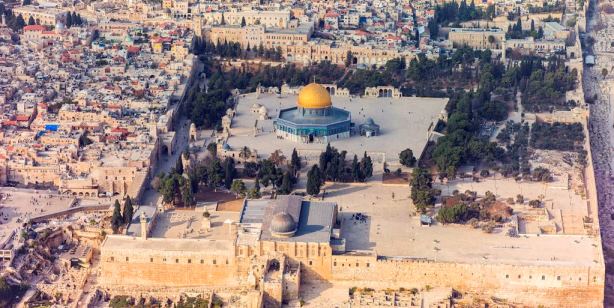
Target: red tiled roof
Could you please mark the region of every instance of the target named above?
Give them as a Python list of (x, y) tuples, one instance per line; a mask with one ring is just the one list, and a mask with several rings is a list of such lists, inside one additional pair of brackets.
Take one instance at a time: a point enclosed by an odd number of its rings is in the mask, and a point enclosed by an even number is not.
[(17, 115), (15, 120), (18, 121), (22, 121), (20, 122), (27, 121), (28, 121), (30, 117), (31, 116), (25, 115)]
[(23, 28), (24, 31), (45, 31), (46, 29), (46, 27), (41, 25), (28, 25)]
[(130, 53), (138, 53), (140, 50), (141, 49), (137, 46), (130, 46), (127, 48), (127, 52)]

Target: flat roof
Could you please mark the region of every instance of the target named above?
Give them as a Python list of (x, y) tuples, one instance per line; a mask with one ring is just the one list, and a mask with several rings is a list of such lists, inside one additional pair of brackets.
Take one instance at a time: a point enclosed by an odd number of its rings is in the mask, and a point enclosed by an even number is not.
[(156, 252), (166, 251), (192, 252), (210, 255), (230, 256), (234, 256), (234, 240), (221, 240), (199, 239), (180, 239), (158, 238), (149, 238), (145, 240), (138, 237), (133, 237), (121, 235), (108, 235), (101, 245), (101, 251), (133, 251), (144, 250)]
[[(511, 237), (505, 233), (509, 227), (499, 228), (489, 234), (468, 225), (443, 225), (436, 223), (428, 227), (420, 224), (420, 217), (413, 208), (407, 187), (403, 186), (389, 186), (372, 182), (368, 185), (356, 185), (341, 183), (326, 185), (326, 200), (338, 203), (343, 207), (337, 218), (342, 221), (341, 231), (342, 237), (346, 239), (346, 250), (351, 251), (374, 251), (378, 256), (400, 258), (423, 259), (446, 262), (521, 265), (581, 266), (592, 267), (602, 266), (599, 237), (584, 235), (542, 235), (530, 234)], [(526, 199), (538, 197), (540, 183), (531, 183), (535, 191), (522, 190)], [(367, 219), (363, 221), (352, 218), (357, 212), (366, 215)], [(502, 198), (517, 195), (516, 190), (502, 195), (500, 190), (498, 196)], [(473, 183), (474, 190), (483, 183)], [(497, 181), (500, 188), (507, 184)], [(570, 221), (566, 223), (582, 223), (582, 221)], [(449, 189), (458, 189), (451, 185)], [(480, 196), (485, 193), (480, 189)]]

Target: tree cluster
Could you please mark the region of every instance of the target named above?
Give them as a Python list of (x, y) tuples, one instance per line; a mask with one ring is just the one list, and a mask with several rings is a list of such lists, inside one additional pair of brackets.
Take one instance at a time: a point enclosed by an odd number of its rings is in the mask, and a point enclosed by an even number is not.
[(478, 19), (493, 19), (495, 14), (494, 7), (489, 6), (485, 12), (480, 8), (476, 6), (473, 0), (468, 5), (466, 0), (462, 0), (460, 4), (456, 2), (447, 2), (441, 5), (438, 5), (435, 9), (435, 13), (433, 21), (438, 25), (447, 26), (451, 24), (455, 27), (458, 26), (462, 22)]
[(519, 85), (522, 92), (522, 102), (523, 106), (527, 111), (534, 112), (550, 112), (556, 109), (569, 110), (575, 106), (575, 102), (565, 101), (565, 92), (575, 89), (577, 78), (577, 71), (574, 69), (570, 71), (561, 60), (551, 59), (546, 66), (540, 59), (530, 57), (522, 61), (519, 68), (519, 77), (522, 79)]
[(322, 181), (345, 182), (363, 182), (373, 175), (373, 165), (370, 155), (369, 157), (365, 152), (359, 162), (357, 155), (354, 155), (351, 164), (348, 165), (346, 159), (347, 151), (340, 151), (328, 144), (325, 151), (320, 154), (318, 169), (321, 171)]
[(80, 26), (84, 25), (85, 21), (78, 13), (74, 12), (67, 12), (66, 17), (66, 26), (67, 28), (71, 28), (73, 26)]
[(531, 20), (531, 26), (530, 30), (523, 30), (522, 21), (519, 17), (514, 25), (509, 25), (505, 36), (509, 39), (522, 39), (530, 36), (535, 39), (539, 39), (543, 38), (544, 34), (543, 28), (541, 26), (536, 29), (535, 25), (533, 20)]
[(274, 48), (266, 48), (261, 44), (257, 46), (251, 46), (248, 44), (244, 49), (239, 42), (217, 41), (215, 44), (200, 37), (194, 37), (192, 47), (193, 53), (197, 55), (212, 55), (219, 56), (223, 58), (246, 59), (258, 58), (273, 61), (280, 61), (284, 58), (282, 56), (282, 51), (280, 47)]
[(583, 149), (584, 139), (585, 137), (582, 125), (579, 123), (573, 123), (569, 124), (556, 122), (551, 124), (535, 122), (531, 128), (531, 136), (530, 143), (532, 147), (539, 149), (565, 151), (579, 151)]
[(7, 26), (15, 32), (19, 32), (20, 31), (26, 26), (26, 22), (21, 14), (16, 16), (12, 11), (13, 10), (5, 9), (2, 3), (2, 11), (4, 11), (5, 15), (5, 22)]
[(130, 196), (127, 196), (124, 202), (123, 213), (119, 200), (115, 200), (114, 209), (111, 220), (112, 229), (116, 234), (122, 226), (127, 225), (132, 221), (134, 213), (134, 208)]

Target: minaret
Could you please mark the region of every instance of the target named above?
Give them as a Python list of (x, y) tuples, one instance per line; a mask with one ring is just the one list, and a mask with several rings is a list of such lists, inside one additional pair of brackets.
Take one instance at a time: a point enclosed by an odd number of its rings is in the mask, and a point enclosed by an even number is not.
[(147, 218), (145, 213), (143, 212), (142, 211), (140, 216), (141, 234), (141, 239), (146, 240), (147, 238)]

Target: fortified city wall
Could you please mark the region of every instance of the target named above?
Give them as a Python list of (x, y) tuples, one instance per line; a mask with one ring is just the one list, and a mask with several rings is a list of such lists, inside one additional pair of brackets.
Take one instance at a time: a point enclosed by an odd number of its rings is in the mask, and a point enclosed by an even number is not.
[(602, 307), (604, 293), (604, 268), (597, 266), (593, 267), (548, 265), (534, 266), (495, 264), (477, 264), (442, 262), (427, 260), (388, 258), (361, 255), (357, 256), (339, 255), (333, 257), (332, 273), (334, 282), (347, 282), (350, 286), (376, 288), (423, 288), (427, 285), (441, 287), (450, 287), (463, 292), (472, 292), (506, 299), (524, 304), (565, 306), (575, 299), (586, 307)]

